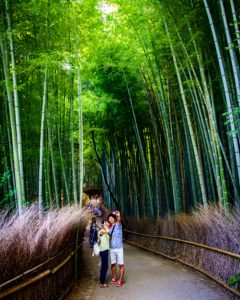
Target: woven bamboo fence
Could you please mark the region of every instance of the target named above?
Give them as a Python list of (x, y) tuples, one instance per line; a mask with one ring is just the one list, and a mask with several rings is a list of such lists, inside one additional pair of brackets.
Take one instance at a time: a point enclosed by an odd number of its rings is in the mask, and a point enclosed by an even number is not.
[[(0, 299), (17, 300), (45, 300), (62, 299), (78, 276), (81, 269), (81, 262), (80, 258), (82, 245), (82, 241), (78, 246), (72, 244), (56, 256), (37, 266), (0, 285)], [(82, 234), (82, 236), (80, 240), (84, 239)]]
[(164, 257), (181, 263), (186, 265), (204, 274), (215, 281), (236, 296), (240, 298), (240, 291), (227, 285), (226, 282), (229, 277), (238, 272), (239, 268), (240, 255), (239, 254), (201, 244), (176, 238), (163, 236), (144, 234), (126, 230), (124, 230), (125, 242), (143, 249), (147, 250)]

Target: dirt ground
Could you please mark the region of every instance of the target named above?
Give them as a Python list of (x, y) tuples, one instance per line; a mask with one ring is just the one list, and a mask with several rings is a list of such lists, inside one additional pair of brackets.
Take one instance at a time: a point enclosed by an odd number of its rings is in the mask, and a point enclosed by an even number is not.
[[(92, 257), (92, 252), (88, 245), (88, 239), (86, 234), (83, 247), (83, 256), (84, 264), (80, 267), (83, 271), (80, 280), (76, 282), (71, 291), (65, 299), (68, 300), (99, 300), (114, 299), (119, 300), (123, 299), (130, 300), (204, 300), (224, 300), (233, 299), (218, 285), (203, 275), (179, 264), (168, 260), (126, 244), (124, 245), (125, 263), (125, 277), (123, 286), (119, 288), (114, 285), (109, 284), (109, 288), (99, 288), (98, 283), (99, 279), (100, 261), (100, 257)], [(111, 272), (109, 267), (107, 278), (108, 283), (111, 279)]]

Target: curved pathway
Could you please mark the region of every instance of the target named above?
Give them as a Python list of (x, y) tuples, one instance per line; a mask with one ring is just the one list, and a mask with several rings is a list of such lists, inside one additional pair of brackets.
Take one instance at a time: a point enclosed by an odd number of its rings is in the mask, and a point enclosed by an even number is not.
[[(188, 268), (178, 263), (167, 260), (153, 254), (125, 244), (125, 259), (126, 271), (124, 283), (122, 287), (118, 288), (114, 285), (109, 284), (109, 288), (99, 288), (98, 284), (100, 264), (100, 257), (91, 257), (91, 249), (88, 247), (87, 238), (85, 238), (83, 249), (83, 258), (85, 262), (83, 275), (80, 281), (75, 284), (71, 292), (66, 298), (68, 300), (85, 299), (83, 300), (104, 300), (108, 299), (115, 300), (167, 300), (227, 300), (233, 298), (214, 282), (203, 275)], [(108, 281), (111, 281), (111, 273), (109, 269), (108, 274)]]

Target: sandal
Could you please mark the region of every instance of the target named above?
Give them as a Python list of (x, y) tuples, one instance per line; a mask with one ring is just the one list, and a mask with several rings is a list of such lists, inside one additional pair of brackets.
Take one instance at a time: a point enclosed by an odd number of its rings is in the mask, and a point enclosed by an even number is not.
[(99, 284), (99, 287), (102, 288), (107, 288), (108, 286), (108, 285), (104, 283), (105, 284)]
[(122, 287), (122, 284), (119, 280), (116, 286), (117, 287)]
[(110, 282), (110, 284), (112, 284), (116, 283), (116, 279), (114, 277)]

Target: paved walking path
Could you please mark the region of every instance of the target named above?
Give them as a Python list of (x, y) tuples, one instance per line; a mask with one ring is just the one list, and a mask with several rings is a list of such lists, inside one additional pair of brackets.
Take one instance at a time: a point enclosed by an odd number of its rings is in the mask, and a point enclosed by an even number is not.
[[(233, 299), (220, 287), (215, 283), (207, 278), (203, 275), (188, 268), (178, 263), (173, 262), (129, 245), (124, 245), (126, 270), (124, 283), (122, 287), (118, 288), (114, 285), (109, 284), (109, 288), (99, 288), (98, 284), (100, 264), (100, 258), (92, 257), (91, 250), (88, 245), (86, 237), (83, 248), (83, 256), (85, 263), (83, 275), (82, 279), (74, 286), (71, 292), (66, 298), (68, 300), (85, 299), (83, 300), (104, 300), (108, 299), (115, 300), (180, 300), (224, 300)], [(107, 279), (109, 283), (111, 279), (111, 273), (109, 268)]]

